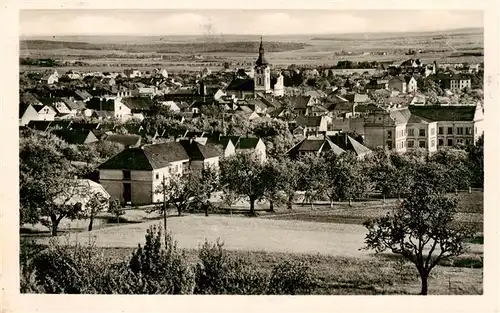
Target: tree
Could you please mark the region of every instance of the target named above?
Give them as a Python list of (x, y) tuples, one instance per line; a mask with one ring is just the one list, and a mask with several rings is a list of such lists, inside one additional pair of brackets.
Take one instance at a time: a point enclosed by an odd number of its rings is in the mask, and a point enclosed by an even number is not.
[(300, 171), (301, 175), (300, 176), (299, 188), (305, 192), (305, 197), (304, 201), (310, 200), (309, 201), (312, 209), (314, 200), (319, 198), (324, 192), (324, 187), (328, 185), (325, 165), (325, 161), (322, 156), (312, 155), (306, 155), (300, 159), (299, 163)]
[(344, 153), (337, 155), (331, 152), (325, 155), (326, 167), (326, 173), (328, 180), (325, 190), (330, 200), (330, 204), (333, 208), (333, 201), (337, 199), (341, 201), (348, 199), (351, 206), (351, 200), (360, 196), (364, 193), (367, 187), (367, 181), (363, 173), (363, 169), (360, 162), (357, 160), (355, 155), (349, 152)]
[(75, 176), (76, 171), (62, 153), (67, 144), (52, 134), (32, 131), (21, 137), (20, 146), (20, 223), (34, 223), (39, 222), (50, 229), (52, 235), (56, 236), (60, 222), (63, 218), (76, 219), (82, 217), (81, 205), (75, 205), (73, 199), (80, 195), (84, 195), (87, 191), (79, 183)]
[(208, 216), (209, 202), (210, 197), (211, 198), (212, 194), (220, 189), (219, 177), (217, 169), (210, 166), (207, 166), (202, 169), (198, 177), (194, 177), (199, 181), (195, 197), (197, 202), (203, 206), (205, 210), (205, 215)]
[(89, 198), (86, 204), (86, 214), (89, 218), (89, 222), (88, 231), (92, 231), (94, 218), (100, 212), (107, 208), (109, 204), (108, 200), (102, 193), (98, 192), (91, 192), (89, 196)]
[(468, 165), (468, 155), (467, 151), (459, 149), (447, 149), (443, 150), (439, 150), (429, 158), (429, 161), (442, 165), (446, 173), (446, 179), (442, 183), (447, 185), (447, 191), (452, 191), (458, 189), (467, 189), (471, 184), (472, 175), (471, 170)]
[(221, 174), (221, 183), (235, 193), (244, 197), (248, 197), (250, 204), (250, 214), (255, 217), (255, 202), (263, 198), (266, 188), (266, 182), (262, 179), (263, 165), (257, 157), (251, 153), (237, 153), (220, 162)]
[(482, 188), (484, 184), (484, 135), (481, 135), (475, 144), (476, 145), (471, 145), (467, 147), (468, 155), (468, 166), (471, 173), (471, 182), (474, 187)]
[(162, 182), (154, 192), (164, 197), (163, 205), (157, 206), (154, 210), (161, 211), (164, 215), (164, 219), (166, 219), (166, 210), (168, 205), (172, 205), (178, 210), (178, 216), (181, 216), (183, 211), (187, 209), (191, 200), (196, 196), (200, 185), (200, 179), (195, 172), (188, 172), (187, 174), (179, 175), (173, 175), (169, 177), (165, 177)]
[(274, 177), (273, 181), (274, 183), (273, 188), (284, 194), (287, 208), (291, 211), (296, 191), (299, 191), (300, 175), (299, 163), (295, 161), (288, 158), (279, 158), (281, 159), (270, 160), (268, 164), (272, 169), (271, 173), (273, 173)]
[[(457, 200), (446, 196), (441, 190), (436, 190), (432, 184), (424, 180), (416, 180), (412, 187), (413, 191), (403, 202), (393, 215), (387, 215), (374, 221), (363, 223), (368, 231), (365, 240), (365, 249), (371, 249), (378, 253), (389, 250), (412, 262), (416, 267), (421, 279), (421, 294), (425, 296), (428, 292), (428, 277), (433, 268), (442, 261), (463, 254), (467, 249), (466, 240), (473, 236), (473, 231), (456, 223), (455, 218), (457, 211)], [(431, 171), (421, 174), (419, 179), (426, 179)]]
[(114, 215), (116, 219), (116, 222), (119, 223), (120, 217), (121, 216), (125, 214), (125, 212), (123, 208), (122, 208), (119, 200), (111, 197), (111, 198), (108, 199), (108, 212)]

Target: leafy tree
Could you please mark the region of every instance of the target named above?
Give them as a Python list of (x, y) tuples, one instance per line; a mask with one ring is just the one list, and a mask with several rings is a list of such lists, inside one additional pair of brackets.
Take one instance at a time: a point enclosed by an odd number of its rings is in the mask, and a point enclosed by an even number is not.
[(116, 221), (118, 224), (120, 220), (120, 216), (124, 215), (125, 213), (124, 209), (122, 208), (119, 200), (111, 197), (111, 198), (108, 199), (108, 205), (107, 203), (108, 208), (108, 212), (114, 215), (116, 219)]
[(183, 211), (184, 211), (188, 208), (190, 200), (197, 195), (197, 191), (200, 184), (200, 180), (196, 173), (192, 172), (182, 175), (173, 175), (164, 179), (162, 183), (158, 187), (155, 192), (164, 197), (164, 204), (166, 205), (156, 207), (156, 209), (164, 213), (164, 218), (166, 218), (165, 212), (167, 205), (172, 205), (178, 210), (178, 216), (181, 216)]
[(471, 182), (474, 187), (482, 188), (484, 184), (484, 135), (481, 135), (475, 144), (476, 145), (471, 145), (467, 147), (468, 155), (468, 166), (472, 176), (471, 178)]
[(335, 199), (342, 200), (348, 199), (350, 205), (352, 199), (360, 196), (367, 190), (367, 179), (363, 173), (363, 169), (360, 162), (357, 160), (355, 155), (349, 152), (347, 152), (340, 155), (336, 155), (333, 153), (329, 153), (325, 155), (326, 167), (326, 173), (328, 181), (325, 190), (330, 200), (331, 207)]
[(300, 159), (299, 164), (301, 174), (299, 184), (301, 190), (305, 191), (305, 201), (309, 200), (312, 209), (313, 207), (313, 203), (315, 199), (319, 199), (324, 192), (324, 188), (328, 185), (325, 165), (326, 165), (324, 158), (322, 156), (312, 155), (306, 155)]
[(463, 254), (467, 248), (466, 241), (472, 236), (473, 231), (456, 223), (455, 218), (457, 210), (457, 201), (447, 197), (441, 192), (425, 181), (417, 180), (413, 187), (413, 191), (403, 202), (393, 215), (387, 215), (374, 221), (363, 223), (368, 231), (365, 240), (365, 249), (371, 249), (378, 253), (388, 250), (405, 258), (415, 265), (422, 281), (421, 294), (425, 296), (428, 292), (428, 277), (433, 268), (442, 261)]
[(62, 152), (67, 146), (63, 141), (49, 133), (30, 132), (25, 136), (21, 137), (20, 146), (20, 223), (33, 223), (40, 222), (51, 230), (51, 235), (56, 236), (60, 222), (63, 218), (76, 219), (82, 216), (81, 206), (73, 204), (72, 199), (79, 195), (84, 194), (88, 191), (83, 189), (75, 177), (76, 172), (68, 160), (64, 157)]
[(222, 184), (240, 196), (247, 197), (250, 203), (250, 214), (255, 216), (255, 202), (263, 198), (266, 190), (266, 183), (264, 179), (262, 179), (262, 174), (264, 167), (258, 158), (253, 153), (238, 153), (227, 158), (221, 161), (220, 166), (221, 171), (220, 175)]
[(439, 150), (430, 157), (430, 162), (434, 162), (443, 166), (446, 173), (446, 179), (442, 183), (447, 185), (447, 191), (452, 191), (458, 189), (467, 189), (471, 184), (471, 171), (468, 165), (468, 154), (465, 150), (455, 149), (447, 149), (443, 150)]
[(139, 245), (138, 249), (134, 251), (130, 260), (129, 265), (130, 270), (135, 276), (136, 284), (140, 285), (140, 289), (145, 293), (152, 294), (191, 294), (194, 288), (194, 274), (186, 261), (185, 253), (178, 250), (177, 244), (172, 238), (170, 234), (165, 235), (166, 240), (164, 245), (162, 245), (162, 231), (154, 226), (148, 229), (145, 237), (146, 241), (143, 247)]
[(218, 171), (214, 168), (209, 166), (203, 168), (198, 176), (193, 179), (198, 179), (198, 186), (195, 195), (196, 201), (202, 205), (205, 209), (205, 215), (208, 216), (209, 200), (214, 192), (220, 190), (220, 187)]
[(92, 231), (93, 226), (93, 222), (96, 215), (107, 208), (109, 204), (108, 200), (102, 193), (98, 192), (90, 192), (90, 195), (88, 196), (88, 200), (86, 204), (86, 210), (85, 214), (89, 217), (89, 222), (88, 231)]

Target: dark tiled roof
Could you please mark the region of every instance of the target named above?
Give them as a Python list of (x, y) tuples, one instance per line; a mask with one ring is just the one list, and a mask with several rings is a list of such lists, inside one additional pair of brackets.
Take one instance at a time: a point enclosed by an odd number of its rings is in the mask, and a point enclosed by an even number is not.
[(136, 148), (131, 148), (124, 150), (98, 167), (101, 169), (117, 169), (140, 170), (151, 170), (166, 167), (172, 162), (185, 160), (189, 160), (189, 156), (183, 146), (178, 142), (168, 142), (166, 143), (147, 145)]
[(475, 116), (476, 108), (475, 106), (410, 106), (411, 115), (412, 114), (431, 121), (473, 121)]
[(71, 100), (68, 98), (61, 98), (62, 101), (72, 110), (81, 110), (85, 109), (85, 103), (78, 101)]
[(124, 135), (118, 134), (111, 134), (113, 135), (108, 135), (104, 137), (104, 141), (109, 141), (119, 143), (126, 147), (132, 147), (137, 146), (140, 144), (141, 140), (141, 136), (133, 134)]
[(307, 108), (307, 104), (308, 104), (312, 97), (310, 96), (291, 96), (293, 97), (288, 97), (284, 100), (292, 103), (295, 109), (303, 109)]
[(343, 97), (350, 102), (356, 102), (354, 103), (363, 102), (368, 102), (369, 100), (369, 99), (368, 95), (355, 93), (356, 94), (352, 94), (346, 95)]
[(102, 100), (99, 98), (93, 98), (87, 102), (86, 105), (87, 108), (90, 109), (97, 111), (114, 111), (114, 100), (110, 99), (106, 100)]
[(87, 99), (92, 97), (90, 93), (84, 90), (79, 90), (75, 91), (75, 96), (76, 96), (80, 99), (82, 100)]
[(234, 78), (230, 83), (227, 88), (227, 90), (234, 91), (254, 91), (255, 87), (254, 80), (250, 78)]
[(122, 103), (132, 110), (136, 110), (143, 111), (148, 110), (152, 107), (154, 103), (153, 102), (150, 98), (140, 97), (138, 98), (126, 98), (122, 99)]
[(235, 144), (236, 149), (255, 149), (260, 139), (261, 138), (245, 137), (240, 137), (239, 141), (238, 142), (236, 146)]
[(333, 136), (328, 137), (330, 141), (331, 141), (342, 149), (347, 151), (351, 151), (355, 152), (356, 155), (362, 155), (371, 152), (371, 150), (363, 145), (353, 138), (347, 134), (343, 133), (342, 134), (338, 134)]
[(91, 131), (79, 130), (62, 129), (58, 129), (53, 131), (54, 134), (70, 144), (81, 144), (93, 142), (98, 141), (96, 137)]
[(301, 117), (297, 118), (297, 125), (300, 126), (315, 127), (319, 127), (321, 124), (322, 118), (324, 117), (320, 116), (299, 116)]
[(41, 103), (37, 97), (32, 94), (28, 92), (23, 94), (22, 94), (21, 98), (21, 102), (23, 102), (27, 104), (35, 105), (39, 105)]
[(51, 122), (52, 121), (30, 121), (27, 125), (27, 127), (32, 129), (44, 131), (48, 130), (50, 126)]
[(78, 122), (74, 122), (69, 126), (73, 129), (78, 130), (92, 130), (101, 128), (99, 123), (94, 123)]
[(221, 150), (217, 149), (215, 145), (208, 144), (204, 145), (194, 141), (186, 140), (182, 140), (178, 142), (185, 148), (186, 152), (191, 160), (203, 160), (219, 156), (222, 154)]

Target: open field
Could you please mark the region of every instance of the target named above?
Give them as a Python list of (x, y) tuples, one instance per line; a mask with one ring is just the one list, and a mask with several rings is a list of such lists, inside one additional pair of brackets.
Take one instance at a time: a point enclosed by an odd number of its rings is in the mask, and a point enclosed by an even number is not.
[[(417, 56), (425, 62), (483, 62), (483, 56), (470, 54), (483, 52), (484, 42), (482, 29), (466, 29), (460, 30), (427, 33), (355, 34), (322, 35), (268, 36), (264, 38), (267, 58), (276, 67), (285, 67), (290, 64), (335, 65), (339, 60), (399, 62), (412, 57), (404, 54), (410, 49), (422, 51)], [(246, 36), (228, 35), (218, 38), (187, 36), (153, 37), (97, 36), (21, 38), (20, 57), (53, 57), (65, 61), (85, 61), (97, 59), (100, 64), (111, 64), (116, 61), (109, 55), (120, 55), (121, 65), (128, 59), (140, 63), (159, 63), (153, 59), (162, 54), (175, 52), (177, 60), (181, 58), (187, 63), (186, 67), (196, 66), (187, 61), (196, 54), (216, 62), (254, 63), (257, 54), (258, 36)], [(160, 62), (162, 67), (175, 71), (182, 69), (167, 62)], [(49, 44), (37, 41), (26, 44), (25, 39), (48, 40)], [(139, 60), (146, 53), (152, 58)]]

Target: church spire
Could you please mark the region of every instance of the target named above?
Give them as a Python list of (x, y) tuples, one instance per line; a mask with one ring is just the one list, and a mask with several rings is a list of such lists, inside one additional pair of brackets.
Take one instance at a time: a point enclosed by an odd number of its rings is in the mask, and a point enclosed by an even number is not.
[(256, 64), (257, 66), (268, 65), (268, 63), (265, 57), (264, 53), (265, 53), (263, 45), (262, 36), (260, 38), (261, 40), (259, 50), (259, 56), (257, 62), (256, 60)]

